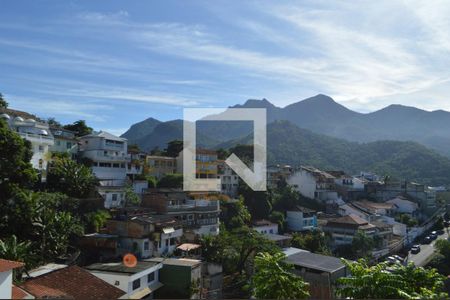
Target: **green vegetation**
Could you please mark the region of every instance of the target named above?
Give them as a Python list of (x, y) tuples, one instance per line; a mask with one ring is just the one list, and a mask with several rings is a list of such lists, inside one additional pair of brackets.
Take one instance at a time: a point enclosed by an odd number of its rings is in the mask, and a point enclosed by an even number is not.
[(8, 108), (8, 103), (4, 98), (2, 94), (0, 92), (0, 108)]
[(328, 247), (327, 238), (323, 232), (317, 229), (312, 231), (303, 233), (293, 233), (293, 238), (291, 244), (294, 247), (310, 251), (314, 253), (318, 253), (326, 255), (330, 255), (331, 251)]
[(167, 174), (158, 181), (157, 186), (159, 188), (182, 188), (183, 186), (183, 175), (181, 174)]
[(286, 258), (283, 253), (276, 253), (272, 255), (268, 253), (259, 253), (255, 258), (255, 273), (252, 278), (253, 296), (258, 299), (303, 299), (309, 297), (308, 284), (304, 282), (302, 278), (293, 274), (291, 271), (293, 270), (293, 266), (282, 261)]
[(79, 164), (69, 158), (64, 158), (54, 157), (49, 167), (49, 171), (47, 177), (47, 186), (50, 191), (64, 193), (69, 196), (79, 198), (86, 198), (93, 190), (96, 183), (96, 179), (91, 169), (81, 164)]
[(338, 296), (343, 298), (366, 299), (401, 299), (446, 298), (446, 294), (442, 292), (443, 283), (444, 277), (438, 274), (435, 269), (431, 269), (417, 268), (412, 264), (405, 266), (398, 265), (390, 267), (386, 263), (381, 263), (370, 267), (365, 260), (360, 260), (356, 262), (345, 262), (352, 276), (348, 277), (343, 277), (338, 280), (339, 284), (337, 291)]
[(79, 121), (75, 121), (74, 123), (63, 126), (63, 128), (74, 132), (77, 137), (81, 137), (82, 136), (87, 135), (93, 132), (93, 129), (87, 125), (85, 120), (77, 120)]
[(222, 264), (224, 275), (230, 280), (224, 281), (224, 292), (228, 294), (233, 298), (246, 298), (250, 297), (251, 293), (249, 285), (253, 274), (254, 259), (257, 254), (263, 252), (274, 254), (279, 252), (278, 247), (272, 242), (268, 240), (262, 235), (246, 226), (231, 230), (227, 230), (222, 227), (219, 236), (204, 236), (200, 242), (202, 246), (202, 254), (206, 261)]
[(438, 240), (435, 244), (435, 248), (436, 248), (438, 253), (434, 255), (434, 256), (429, 265), (430, 267), (435, 268), (439, 271), (439, 273), (446, 276), (450, 275), (450, 241), (448, 240)]
[(14, 189), (21, 187), (26, 187), (31, 188), (37, 180), (37, 174), (30, 162), (32, 156), (31, 143), (23, 139), (16, 133), (11, 131), (3, 120), (0, 120), (0, 199), (8, 199), (12, 194)]

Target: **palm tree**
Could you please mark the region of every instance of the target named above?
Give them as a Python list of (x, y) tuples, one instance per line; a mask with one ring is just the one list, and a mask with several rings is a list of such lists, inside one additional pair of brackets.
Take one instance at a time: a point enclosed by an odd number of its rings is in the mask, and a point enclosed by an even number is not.
[(259, 299), (303, 299), (309, 297), (308, 284), (304, 282), (302, 278), (295, 275), (291, 272), (293, 266), (284, 262), (285, 256), (284, 254), (279, 252), (272, 255), (263, 251), (255, 257), (255, 263), (256, 271), (252, 279), (253, 287), (253, 296)]

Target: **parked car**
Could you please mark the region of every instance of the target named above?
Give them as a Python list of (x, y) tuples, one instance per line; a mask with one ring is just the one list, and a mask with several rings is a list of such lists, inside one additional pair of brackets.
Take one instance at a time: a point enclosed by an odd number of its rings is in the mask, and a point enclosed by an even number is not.
[(411, 247), (411, 254), (416, 254), (420, 252), (421, 250), (420, 245), (413, 245), (415, 246)]
[(428, 236), (426, 236), (423, 240), (423, 242), (421, 243), (425, 244), (429, 244), (433, 241), (432, 237)]
[(432, 240), (433, 240), (437, 239), (438, 235), (439, 234), (435, 231), (432, 231), (429, 236)]
[(398, 255), (392, 255), (392, 257), (403, 263), (404, 259), (404, 258)]
[(444, 234), (444, 230), (442, 229), (438, 230), (437, 229), (437, 234), (440, 235)]
[(403, 262), (397, 259), (397, 258), (393, 256), (390, 256), (386, 258), (386, 262), (388, 262), (390, 264), (400, 264)]

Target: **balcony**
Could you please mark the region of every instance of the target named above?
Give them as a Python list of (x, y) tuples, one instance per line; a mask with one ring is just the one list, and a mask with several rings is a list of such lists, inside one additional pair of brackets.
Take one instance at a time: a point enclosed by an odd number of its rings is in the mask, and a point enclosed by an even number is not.
[(45, 144), (49, 145), (53, 145), (54, 143), (54, 139), (52, 136), (48, 136), (30, 133), (25, 133), (19, 132), (19, 135), (27, 140), (28, 140), (31, 142)]
[(200, 211), (218, 211), (219, 209), (219, 201), (215, 200), (185, 200), (187, 201), (183, 204), (175, 205), (168, 205), (166, 209), (170, 212), (179, 211), (193, 211), (191, 210)]

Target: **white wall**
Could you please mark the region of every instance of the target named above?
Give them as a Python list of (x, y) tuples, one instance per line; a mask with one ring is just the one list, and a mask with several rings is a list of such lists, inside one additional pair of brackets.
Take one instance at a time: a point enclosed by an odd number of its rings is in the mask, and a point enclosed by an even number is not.
[(312, 199), (316, 198), (314, 194), (316, 190), (316, 181), (314, 177), (307, 172), (303, 170), (299, 170), (294, 173), (294, 174), (290, 176), (287, 180), (288, 185), (293, 186), (295, 190), (296, 190), (301, 194), (306, 197)]
[(11, 299), (12, 297), (12, 270), (4, 272), (0, 272), (0, 299)]
[(253, 226), (253, 229), (260, 233), (265, 234), (278, 234), (278, 225), (276, 224), (270, 224), (272, 225), (262, 226)]

